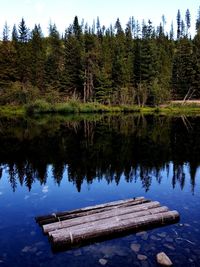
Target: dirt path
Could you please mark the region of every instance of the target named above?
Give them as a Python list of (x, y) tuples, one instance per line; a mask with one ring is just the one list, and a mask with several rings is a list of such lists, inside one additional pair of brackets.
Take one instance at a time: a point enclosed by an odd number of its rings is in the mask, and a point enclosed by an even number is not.
[(195, 104), (200, 105), (200, 100), (185, 100), (187, 101), (179, 100), (175, 100), (170, 102), (172, 103), (170, 104)]

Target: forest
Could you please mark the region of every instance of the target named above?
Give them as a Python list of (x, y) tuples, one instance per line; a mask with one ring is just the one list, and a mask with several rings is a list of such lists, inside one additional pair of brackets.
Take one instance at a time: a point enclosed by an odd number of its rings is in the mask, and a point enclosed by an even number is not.
[(169, 32), (166, 31), (166, 19), (163, 14), (161, 22), (158, 26), (154, 26), (150, 20), (139, 23), (134, 17), (130, 17), (124, 30), (119, 19), (108, 28), (102, 25), (99, 18), (90, 26), (82, 20), (81, 23), (76, 15), (74, 21), (67, 27), (65, 32), (62, 36), (57, 29), (56, 24), (49, 24), (49, 36), (44, 36), (40, 25), (35, 25), (31, 31), (27, 26), (23, 17), (18, 26), (14, 25), (11, 31), (6, 22), (2, 30), (4, 36), (0, 42), (0, 105), (23, 105), (41, 101), (53, 104), (67, 101), (73, 99), (86, 103), (93, 102), (108, 105), (137, 105), (141, 107), (147, 105), (156, 106), (165, 103), (169, 100), (189, 98), (198, 99), (200, 94), (200, 7), (197, 12), (195, 36), (191, 36), (191, 16), (188, 8), (184, 15), (178, 9), (176, 20), (176, 26), (172, 24)]

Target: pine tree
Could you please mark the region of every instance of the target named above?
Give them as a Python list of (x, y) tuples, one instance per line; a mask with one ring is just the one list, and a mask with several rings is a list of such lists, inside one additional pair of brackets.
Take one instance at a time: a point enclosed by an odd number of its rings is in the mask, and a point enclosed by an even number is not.
[(78, 18), (76, 15), (75, 17), (72, 25), (73, 33), (78, 40), (80, 40), (82, 32), (82, 29), (80, 25), (79, 24)]
[(9, 40), (9, 28), (7, 23), (6, 21), (3, 29), (3, 42), (8, 42)]
[(113, 46), (114, 51), (112, 61), (112, 72), (113, 92), (113, 102), (115, 102), (115, 103), (119, 102), (121, 89), (125, 86), (126, 79), (125, 78), (125, 52), (126, 54), (125, 45), (125, 35), (120, 22), (118, 18), (115, 24), (115, 25), (116, 34), (115, 37), (116, 38), (112, 37), (114, 41), (114, 43), (113, 41), (114, 47)]
[(42, 91), (44, 90), (45, 86), (45, 60), (46, 48), (44, 44), (44, 40), (41, 27), (39, 26), (41, 25), (35, 25), (33, 31), (32, 29), (30, 45), (31, 45), (31, 63), (32, 61), (31, 68), (31, 79), (32, 85), (36, 86)]
[(26, 25), (25, 22), (24, 18), (22, 18), (21, 23), (20, 21), (18, 29), (19, 35), (19, 42), (25, 43), (28, 42), (29, 38), (29, 30)]
[(25, 22), (26, 21), (22, 18), (21, 22), (19, 23), (18, 32), (19, 33), (18, 38), (18, 42), (16, 47), (17, 53), (17, 70), (19, 77), (19, 81), (24, 84), (25, 84), (31, 80), (31, 57), (29, 39), (29, 30), (26, 25)]
[(181, 15), (180, 10), (178, 10), (177, 15), (177, 38), (178, 40), (181, 36)]
[(200, 96), (200, 82), (199, 84), (200, 76), (200, 31), (198, 30), (197, 34), (195, 36), (193, 41), (194, 45), (193, 52), (193, 64), (195, 73), (193, 85), (194, 85), (195, 93), (195, 95), (198, 99)]
[(77, 95), (83, 99), (84, 95), (84, 77), (83, 54), (83, 47), (81, 29), (78, 22), (77, 17), (75, 17), (74, 22), (74, 24), (69, 27), (66, 31), (64, 43), (64, 67), (63, 71), (62, 78), (63, 91), (70, 95), (76, 94)]
[(18, 34), (17, 29), (15, 23), (12, 30), (12, 41), (13, 43), (17, 43), (18, 41)]
[(200, 5), (199, 7), (197, 15), (196, 23), (195, 27), (196, 25), (196, 32), (198, 32), (200, 28)]
[(60, 35), (55, 24), (50, 24), (49, 27), (49, 35), (47, 41), (47, 55), (45, 65), (45, 85), (46, 89), (50, 90), (61, 90), (61, 86), (60, 81), (62, 73), (64, 66), (62, 43), (62, 42), (60, 38)]
[(170, 36), (170, 40), (173, 40), (174, 38), (174, 29), (173, 22), (171, 23)]
[(166, 19), (164, 13), (162, 16), (162, 23), (163, 33), (165, 33), (165, 31)]
[(193, 58), (193, 46), (191, 41), (186, 38), (183, 38), (178, 42), (175, 55), (173, 61), (172, 83), (173, 87), (174, 93), (178, 97), (183, 99), (186, 95), (189, 90), (193, 90), (194, 88), (194, 80), (195, 74)]
[(189, 31), (191, 26), (191, 17), (189, 9), (187, 9), (186, 12), (185, 16), (186, 28), (186, 35), (188, 36), (189, 35)]
[(83, 57), (84, 78), (84, 93), (83, 98), (84, 102), (92, 100), (94, 96), (94, 88), (96, 80), (97, 73), (99, 70), (98, 64), (99, 62), (99, 49), (101, 41), (102, 41), (98, 33), (97, 32), (97, 36), (88, 32), (84, 34), (83, 41), (84, 48)]
[(15, 66), (15, 59), (16, 59), (15, 55), (15, 51), (13, 45), (10, 41), (8, 41), (7, 37), (4, 36), (3, 42), (1, 43), (0, 44), (0, 89), (4, 90), (10, 86), (13, 81), (15, 81), (16, 77), (16, 74), (14, 66)]
[(109, 30), (111, 29), (107, 29), (105, 32), (105, 36), (103, 36), (100, 48), (99, 49), (99, 63), (98, 70), (96, 74), (96, 79), (95, 86), (94, 91), (95, 89), (95, 99), (105, 104), (110, 104), (112, 101), (113, 92), (112, 79), (112, 66), (114, 54), (114, 42), (113, 33)]

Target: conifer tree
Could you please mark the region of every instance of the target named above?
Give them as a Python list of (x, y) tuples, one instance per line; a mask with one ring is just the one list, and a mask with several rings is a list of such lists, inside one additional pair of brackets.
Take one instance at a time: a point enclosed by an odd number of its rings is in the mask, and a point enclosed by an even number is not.
[(181, 15), (180, 10), (178, 10), (177, 15), (177, 38), (178, 40), (181, 36)]
[(50, 90), (60, 90), (60, 84), (61, 74), (63, 70), (63, 56), (62, 43), (60, 37), (60, 35), (55, 24), (50, 24), (49, 27), (49, 35), (47, 41), (47, 55), (45, 65), (45, 87)]
[(173, 60), (173, 64), (172, 81), (174, 94), (180, 98), (184, 98), (189, 90), (193, 90), (194, 88), (194, 83), (193, 85), (195, 73), (193, 61), (193, 46), (191, 41), (186, 38), (182, 38), (179, 42), (177, 46), (177, 49)]
[(82, 37), (81, 28), (79, 24), (78, 19), (79, 18), (75, 17), (73, 25), (69, 26), (67, 30), (66, 31), (64, 43), (64, 64), (62, 84), (63, 84), (63, 90), (67, 93), (73, 95), (71, 94), (76, 94), (83, 99), (84, 95), (84, 78), (83, 55), (83, 48)]
[(189, 32), (191, 25), (191, 17), (189, 9), (187, 9), (186, 12), (185, 16), (186, 28), (186, 34), (189, 38)]
[(38, 87), (41, 91), (44, 91), (45, 85), (45, 58), (46, 50), (45, 52), (46, 46), (45, 48), (44, 40), (41, 27), (39, 26), (41, 25), (35, 25), (33, 31), (32, 29), (30, 45), (31, 45), (31, 63), (32, 61), (31, 68), (31, 73), (32, 71), (31, 77), (31, 81), (33, 85)]
[(26, 25), (25, 22), (24, 18), (22, 18), (21, 22), (19, 24), (18, 30), (19, 34), (19, 38), (18, 36), (19, 42), (24, 43), (28, 42), (29, 38), (29, 30)]
[(25, 20), (22, 18), (21, 22), (19, 23), (18, 32), (18, 43), (16, 47), (17, 53), (17, 70), (19, 77), (19, 81), (23, 84), (24, 84), (30, 81), (31, 77), (31, 70), (30, 72), (31, 64), (31, 58), (29, 38), (29, 30), (26, 25)]

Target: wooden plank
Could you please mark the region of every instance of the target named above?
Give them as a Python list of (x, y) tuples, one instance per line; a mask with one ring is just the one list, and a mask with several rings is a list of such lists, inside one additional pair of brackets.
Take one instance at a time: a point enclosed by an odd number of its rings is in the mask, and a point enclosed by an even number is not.
[(135, 205), (137, 205), (141, 203), (147, 203), (151, 201), (142, 197), (138, 197), (138, 198), (123, 200), (115, 201), (103, 204), (92, 206), (87, 207), (70, 211), (58, 212), (58, 213), (42, 216), (36, 217), (36, 222), (40, 224), (41, 225), (43, 225), (68, 219), (79, 217), (92, 214), (99, 212), (103, 212), (104, 211), (113, 209), (113, 207), (118, 207), (116, 206), (125, 207)]
[[(166, 211), (169, 209), (167, 207), (160, 207), (160, 205), (160, 203), (156, 201), (155, 202), (151, 202), (137, 205), (133, 206), (124, 207), (116, 206), (118, 207), (113, 207), (112, 210), (105, 211), (105, 209), (103, 212), (99, 213), (92, 214), (81, 217), (77, 217), (75, 218), (62, 221), (49, 224), (43, 225), (43, 230), (45, 234), (52, 231), (59, 229), (70, 227), (77, 225), (78, 225), (83, 228), (85, 223), (89, 223), (101, 220), (108, 219), (112, 220), (112, 217), (121, 216), (123, 216), (127, 214), (131, 214), (132, 217), (136, 217), (153, 213), (164, 212), (162, 211)], [(161, 208), (156, 209), (154, 209), (158, 207), (159, 207)]]
[(148, 215), (140, 217), (132, 218), (131, 213), (129, 218), (116, 218), (111, 220), (105, 219), (103, 223), (92, 222), (89, 224), (83, 226), (85, 227), (75, 226), (70, 228), (66, 228), (54, 231), (49, 233), (50, 239), (54, 247), (59, 247), (73, 245), (77, 244), (100, 237), (106, 237), (113, 234), (121, 233), (127, 231), (139, 229), (144, 227), (157, 225), (161, 225), (177, 221), (179, 218), (179, 213), (176, 211), (168, 211), (160, 213)]

